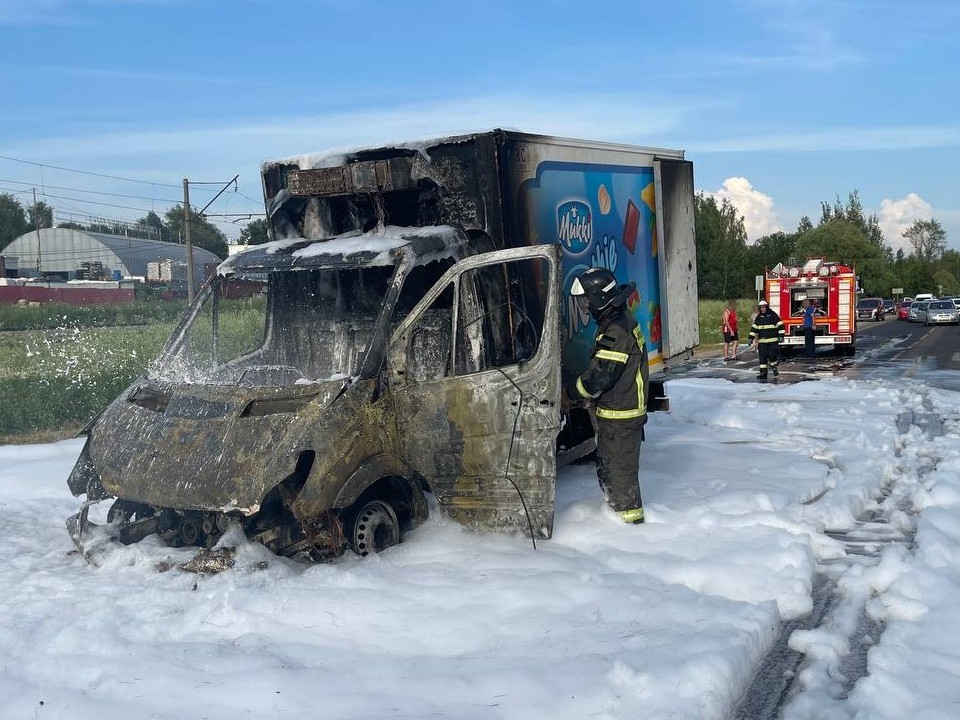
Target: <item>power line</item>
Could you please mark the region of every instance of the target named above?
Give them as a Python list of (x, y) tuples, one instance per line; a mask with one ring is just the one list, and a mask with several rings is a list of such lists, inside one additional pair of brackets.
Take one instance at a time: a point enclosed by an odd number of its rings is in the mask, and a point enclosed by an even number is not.
[[(57, 195), (49, 193), (42, 193), (44, 197), (79, 202), (87, 204), (99, 205), (148, 213), (153, 211), (143, 208), (91, 200), (84, 198), (80, 198)], [(0, 187), (0, 190), (8, 192), (22, 192), (8, 188)]]
[(177, 188), (177, 185), (168, 184), (129, 178), (90, 171), (81, 170), (52, 165), (47, 164), (4, 155), (0, 155), (0, 159), (31, 165), (36, 167), (53, 169), (68, 172), (122, 181), (149, 185), (159, 187), (164, 187)]
[[(43, 183), (40, 189), (41, 194), (45, 194), (46, 189), (62, 190), (66, 191), (108, 196), (115, 197), (171, 203), (178, 204), (180, 200), (173, 200), (165, 198), (161, 198), (115, 193), (105, 191), (89, 190), (79, 188), (51, 185)], [(6, 179), (0, 179), (0, 182), (36, 187), (36, 183)]]

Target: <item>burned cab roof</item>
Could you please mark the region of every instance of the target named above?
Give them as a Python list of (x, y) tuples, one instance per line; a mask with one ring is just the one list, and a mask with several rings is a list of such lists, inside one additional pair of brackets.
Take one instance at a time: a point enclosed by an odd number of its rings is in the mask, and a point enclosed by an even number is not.
[(259, 245), (230, 257), (218, 266), (218, 274), (224, 275), (236, 272), (252, 272), (290, 269), (347, 266), (351, 267), (395, 264), (397, 252), (406, 247), (418, 261), (432, 260), (438, 257), (457, 256), (466, 238), (462, 231), (450, 226), (433, 226), (417, 228), (405, 228), (388, 226), (368, 233), (353, 232), (329, 238), (312, 240), (301, 238), (279, 240)]

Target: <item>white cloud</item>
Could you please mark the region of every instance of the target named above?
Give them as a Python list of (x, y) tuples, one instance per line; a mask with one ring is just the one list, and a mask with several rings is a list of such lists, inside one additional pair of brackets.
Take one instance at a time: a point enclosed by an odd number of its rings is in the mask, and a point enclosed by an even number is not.
[(927, 220), (932, 218), (933, 214), (931, 205), (915, 193), (910, 193), (905, 197), (898, 200), (883, 199), (878, 212), (880, 226), (884, 234), (885, 239), (895, 252), (902, 248), (906, 254), (913, 250), (903, 236), (903, 232), (917, 219)]
[(725, 180), (720, 190), (705, 193), (721, 201), (726, 198), (743, 217), (745, 229), (749, 240), (754, 241), (759, 238), (774, 232), (784, 230), (775, 211), (773, 198), (754, 188), (748, 179), (743, 177), (730, 177)]

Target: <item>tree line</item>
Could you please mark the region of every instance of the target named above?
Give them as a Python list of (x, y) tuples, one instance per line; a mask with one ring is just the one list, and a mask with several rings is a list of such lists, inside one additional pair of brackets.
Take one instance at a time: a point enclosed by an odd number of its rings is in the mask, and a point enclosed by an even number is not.
[(914, 221), (903, 234), (908, 247), (894, 252), (885, 238), (876, 215), (865, 215), (857, 191), (853, 189), (846, 201), (822, 202), (819, 222), (815, 227), (807, 215), (802, 217), (795, 232), (776, 232), (762, 237), (752, 244), (748, 243), (743, 218), (730, 201), (698, 193), (695, 198), (695, 227), (698, 273), (698, 288), (701, 299), (723, 299), (755, 296), (755, 276), (780, 263), (786, 265), (801, 264), (809, 257), (820, 257), (854, 266), (864, 294), (891, 298), (893, 288), (903, 288), (905, 296), (927, 291), (936, 294), (960, 294), (960, 253), (947, 247), (947, 234), (936, 219)]
[[(150, 239), (180, 244), (184, 243), (184, 217), (182, 205), (174, 205), (161, 216), (152, 211), (132, 223), (104, 220), (94, 220), (88, 223), (66, 222), (58, 224), (57, 227), (146, 239)], [(49, 228), (54, 226), (54, 209), (43, 202), (24, 206), (11, 194), (0, 194), (0, 252), (15, 239), (21, 235), (37, 228)], [(192, 245), (209, 251), (222, 259), (228, 256), (227, 237), (204, 217), (193, 214), (190, 227)], [(241, 242), (246, 232), (250, 244), (266, 241), (266, 225), (264, 220), (255, 220), (241, 231)], [(258, 223), (263, 223), (263, 240), (259, 239), (258, 227), (250, 228)]]

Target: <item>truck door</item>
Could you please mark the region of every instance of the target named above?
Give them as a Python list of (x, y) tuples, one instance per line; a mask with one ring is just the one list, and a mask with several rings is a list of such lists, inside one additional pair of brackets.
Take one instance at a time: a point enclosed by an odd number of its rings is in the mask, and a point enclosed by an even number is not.
[(405, 461), (429, 483), (444, 514), (462, 523), (486, 529), (512, 529), (537, 537), (549, 537), (552, 531), (556, 461), (555, 444), (560, 422), (559, 245), (547, 245), (483, 253), (458, 262), (430, 289), (392, 335), (387, 368), (389, 388), (397, 418), (401, 448)]
[(654, 162), (657, 234), (659, 239), (662, 342), (662, 355), (665, 360), (677, 356), (699, 345), (699, 336), (693, 171), (691, 162), (658, 157)]

